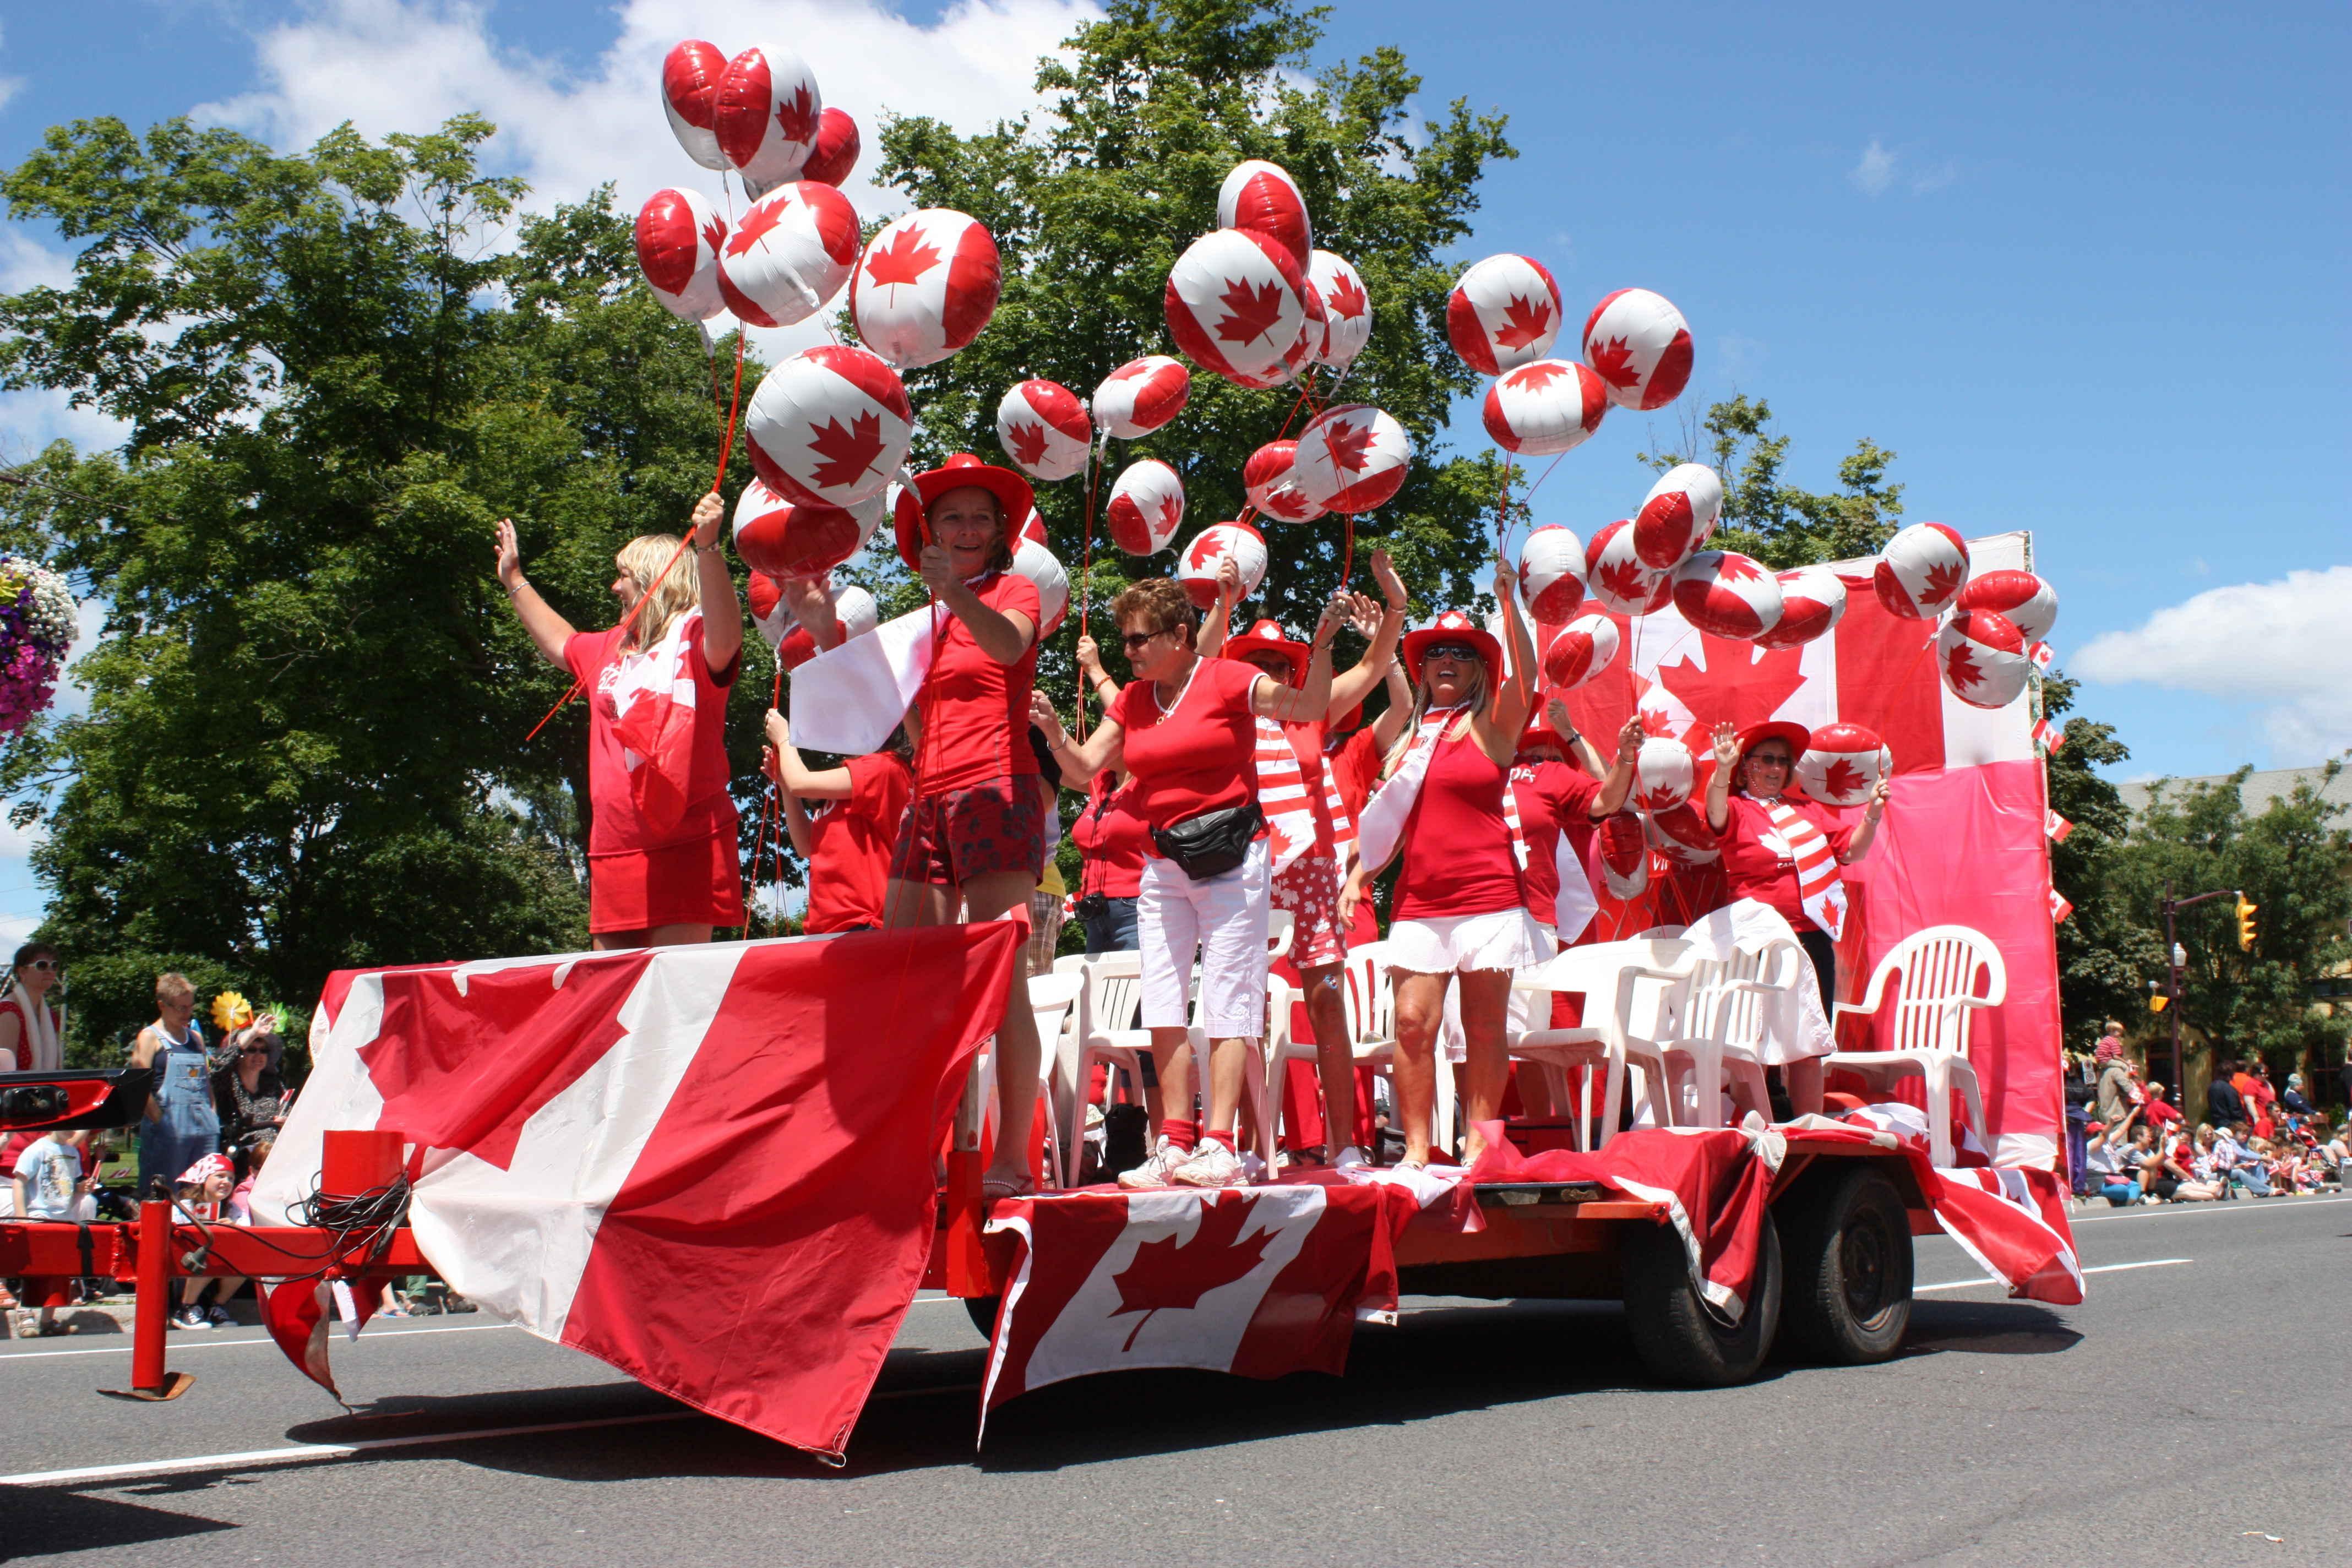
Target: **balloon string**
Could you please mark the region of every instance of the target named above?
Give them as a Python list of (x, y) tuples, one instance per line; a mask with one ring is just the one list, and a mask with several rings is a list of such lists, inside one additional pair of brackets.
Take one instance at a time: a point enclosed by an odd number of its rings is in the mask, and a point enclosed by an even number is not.
[[(525, 737), (526, 744), (538, 734), (565, 704), (584, 689), (576, 677), (571, 686)], [(616, 628), (622, 633), (621, 643), (625, 646), (628, 632), (653, 595), (650, 592), (641, 593)], [(656, 584), (661, 584), (690, 547), (692, 531), (689, 528), (687, 538), (681, 540), (677, 548), (655, 580)]]
[(717, 472), (711, 487), (711, 493), (719, 493), (730, 458), (737, 427), (744, 354), (745, 331), (739, 322), (735, 335), (733, 384), (719, 458)]
[[(1090, 600), (1091, 547), (1096, 515), (1097, 488), (1109, 435), (1105, 428), (1090, 447), (1087, 459), (1080, 600), (1080, 637), (1088, 637)], [(1086, 678), (1082, 666), (1076, 671), (1076, 736), (1081, 742), (1087, 737)]]
[(1355, 513), (1343, 514), (1343, 567), (1339, 587), (1345, 590), (1352, 575), (1353, 536), (1355, 528)]
[[(751, 931), (751, 910), (757, 909), (759, 893), (765, 882), (761, 871), (781, 810), (781, 779), (772, 778), (763, 796), (761, 829), (755, 840), (755, 851), (751, 868), (751, 896), (747, 904), (746, 935)], [(780, 709), (782, 666), (779, 653), (772, 688), (771, 710)], [(781, 879), (783, 853), (781, 842), (775, 846), (774, 860), (776, 879)], [(781, 927), (780, 911), (772, 924), (772, 932)], [(777, 772), (781, 773), (781, 758), (779, 754)]]

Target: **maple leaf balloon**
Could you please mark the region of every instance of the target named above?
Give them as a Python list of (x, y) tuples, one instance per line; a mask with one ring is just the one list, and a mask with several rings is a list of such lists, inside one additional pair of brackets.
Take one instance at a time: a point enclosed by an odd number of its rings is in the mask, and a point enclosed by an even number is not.
[(1932, 619), (1952, 597), (1966, 578), (1969, 566), (1969, 547), (1955, 530), (1940, 522), (1921, 522), (1904, 527), (1889, 540), (1874, 569), (1874, 587), (1883, 605), (1893, 615), (1911, 619)]
[(863, 348), (824, 344), (786, 359), (767, 373), (747, 404), (743, 424), (748, 454), (760, 479), (788, 500), (847, 508), (880, 493), (904, 461), (913, 436), (913, 415), (903, 383), (890, 367)]
[(1773, 627), (1753, 638), (1760, 646), (1776, 648), (1794, 647), (1817, 639), (1832, 630), (1842, 619), (1847, 605), (1846, 587), (1834, 571), (1823, 564), (1811, 564), (1778, 574), (1783, 605), (1781, 619)]
[(1002, 284), (1000, 254), (987, 228), (965, 213), (930, 207), (901, 216), (875, 235), (852, 281), (850, 313), (862, 342), (886, 361), (903, 369), (935, 363), (971, 343), (990, 321), (999, 300)]
[(886, 244), (879, 236), (876, 244), (868, 247), (864, 265), (866, 282), (875, 287), (912, 284), (941, 261), (941, 252), (929, 242), (920, 227), (894, 226)]
[(1481, 412), (1489, 435), (1507, 450), (1528, 456), (1551, 456), (1575, 448), (1598, 429), (1609, 405), (1606, 386), (1593, 372), (1580, 364), (1557, 360), (1537, 360), (1506, 373), (1489, 387)]
[(706, 321), (726, 310), (719, 280), (719, 247), (725, 237), (725, 223), (699, 194), (677, 188), (656, 192), (641, 209), (635, 228), (635, 255), (649, 287), (665, 308), (683, 320)]
[(1325, 509), (1309, 502), (1297, 483), (1295, 468), (1297, 441), (1286, 438), (1265, 444), (1254, 452), (1244, 466), (1243, 479), (1249, 503), (1268, 517), (1284, 521), (1307, 521), (1324, 515)]
[(1672, 303), (1648, 289), (1624, 289), (1607, 295), (1589, 315), (1582, 340), (1586, 362), (1610, 384), (1612, 399), (1622, 407), (1646, 411), (1662, 407), (1678, 396), (1687, 383), (1693, 364), (1693, 342), (1685, 321)]
[(1560, 625), (1573, 617), (1584, 599), (1587, 565), (1581, 542), (1573, 531), (1556, 523), (1534, 530), (1520, 549), (1518, 574), (1521, 595), (1531, 616), (1539, 624)]
[(1235, 1192), (1202, 1194), (1200, 1220), (1191, 1239), (1181, 1242), (1172, 1236), (1139, 1244), (1129, 1265), (1112, 1278), (1121, 1301), (1109, 1316), (1143, 1313), (1121, 1350), (1130, 1349), (1144, 1325), (1158, 1310), (1193, 1310), (1208, 1291), (1239, 1281), (1259, 1267), (1275, 1232), (1261, 1228), (1245, 1238), (1241, 1235), (1259, 1199)]
[(730, 59), (719, 81), (714, 101), (713, 128), (719, 145), (756, 196), (796, 177), (814, 146), (821, 122), (822, 100), (814, 78), (791, 50), (751, 48)]
[(1598, 531), (1588, 542), (1588, 592), (1607, 609), (1624, 616), (1636, 616), (1655, 612), (1672, 603), (1672, 575), (1649, 567), (1635, 554), (1633, 521), (1620, 519)]
[(856, 258), (858, 219), (847, 199), (832, 187), (809, 181), (783, 184), (751, 205), (729, 238), (719, 258), (719, 285), (730, 310), (753, 326), (788, 326), (806, 319), (828, 303), (849, 279)]
[(1524, 256), (1503, 254), (1484, 258), (1465, 272), (1448, 296), (1447, 335), (1459, 356), (1474, 370), (1489, 376), (1546, 356), (1558, 335), (1561, 308), (1558, 286), (1542, 264)]
[(1866, 802), (1881, 777), (1892, 771), (1892, 757), (1876, 731), (1852, 721), (1839, 721), (1813, 731), (1796, 765), (1797, 781), (1807, 795), (1820, 804), (1839, 808), (1855, 807)]
[(1406, 479), (1412, 454), (1410, 438), (1392, 416), (1368, 405), (1343, 405), (1328, 409), (1307, 425), (1297, 438), (1292, 474), (1308, 503), (1336, 511), (1354, 514), (1380, 506), (1394, 496)]
[(1223, 562), (1230, 556), (1239, 570), (1243, 598), (1255, 597), (1269, 566), (1265, 542), (1258, 531), (1243, 522), (1223, 522), (1203, 530), (1182, 553), (1177, 579), (1195, 605), (1205, 610), (1215, 605), (1218, 592), (1218, 572)]
[(2017, 700), (2024, 692), (2032, 667), (2022, 635), (2006, 617), (1987, 610), (1959, 610), (1945, 621), (1937, 636), (1938, 660), (1945, 688), (1961, 701), (1979, 708), (1999, 709)]
[(1309, 291), (1320, 295), (1325, 313), (1324, 331), (1311, 356), (1315, 362), (1345, 372), (1368, 342), (1373, 326), (1370, 302), (1360, 274), (1350, 263), (1329, 251), (1317, 250), (1311, 253), (1307, 279)]
[(1087, 405), (1068, 389), (1054, 382), (1034, 378), (1016, 384), (1001, 400), (997, 412), (998, 439), (1018, 466), (1034, 479), (1051, 481), (1069, 478), (1084, 469), (1089, 452), (1092, 435)]
[(1675, 568), (1707, 541), (1719, 519), (1725, 495), (1719, 475), (1706, 464), (1684, 463), (1670, 469), (1654, 484), (1633, 520), (1633, 548), (1644, 564), (1660, 571)]
[(2044, 579), (2027, 570), (1996, 570), (1970, 578), (1955, 601), (1957, 608), (1990, 610), (2008, 617), (2029, 644), (2045, 640), (2054, 623), (2058, 600), (2053, 587)]
[(839, 187), (853, 174), (863, 147), (860, 132), (855, 119), (840, 109), (827, 106), (823, 111), (816, 141), (800, 173), (800, 177)]
[(1507, 303), (1504, 312), (1504, 324), (1494, 332), (1496, 342), (1506, 349), (1519, 350), (1541, 341), (1547, 345), (1556, 336), (1555, 313), (1551, 306), (1514, 296)]
[(1303, 334), (1308, 319), (1302, 295), (1307, 285), (1296, 261), (1283, 244), (1255, 229), (1224, 228), (1199, 237), (1180, 256), (1170, 272), (1163, 293), (1164, 314), (1178, 348), (1192, 361), (1235, 384), (1252, 388), (1267, 385), (1287, 374), (1307, 346)]
[(702, 40), (686, 40), (673, 47), (663, 63), (661, 88), (665, 111), (674, 134), (691, 160), (706, 169), (726, 170), (730, 164), (715, 134), (716, 95), (729, 61), (718, 47)]
[(1166, 547), (1181, 521), (1184, 501), (1182, 482), (1172, 468), (1158, 459), (1142, 459), (1127, 467), (1114, 480), (1105, 511), (1107, 527), (1114, 544), (1127, 553), (1139, 556), (1150, 555)]
[(1278, 165), (1261, 160), (1248, 160), (1234, 167), (1222, 184), (1218, 199), (1218, 222), (1222, 228), (1253, 230), (1265, 235), (1287, 250), (1302, 272), (1308, 265), (1311, 253), (1311, 225), (1304, 198), (1291, 176)]
[(1163, 355), (1150, 355), (1132, 361), (1110, 373), (1098, 386), (1092, 400), (1093, 417), (1097, 426), (1111, 437), (1131, 440), (1162, 427), (1182, 411), (1190, 396), (1190, 373), (1178, 360)]

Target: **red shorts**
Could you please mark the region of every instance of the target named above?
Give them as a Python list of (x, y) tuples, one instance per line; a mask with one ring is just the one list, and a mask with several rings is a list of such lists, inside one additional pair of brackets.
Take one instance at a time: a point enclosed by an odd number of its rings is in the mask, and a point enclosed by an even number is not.
[(902, 823), (889, 868), (890, 878), (930, 885), (962, 886), (979, 876), (1017, 870), (1034, 882), (1041, 878), (1047, 852), (1045, 807), (1036, 774), (1024, 774), (996, 779), (963, 789), (915, 796)]
[(592, 934), (647, 930), (664, 925), (708, 923), (717, 927), (743, 925), (745, 918), (740, 864), (730, 815), (727, 833), (646, 851), (590, 856), (590, 931)]
[(1340, 883), (1337, 859), (1304, 854), (1271, 879), (1271, 908), (1293, 913), (1295, 922), (1289, 957), (1301, 971), (1343, 962), (1347, 945), (1338, 922)]

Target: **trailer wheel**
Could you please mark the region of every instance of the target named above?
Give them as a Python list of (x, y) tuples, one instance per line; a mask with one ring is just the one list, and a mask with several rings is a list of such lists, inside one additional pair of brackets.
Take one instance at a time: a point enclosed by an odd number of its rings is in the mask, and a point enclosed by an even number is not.
[(1736, 1327), (1727, 1324), (1702, 1300), (1692, 1284), (1685, 1248), (1678, 1232), (1671, 1224), (1624, 1226), (1622, 1261), (1628, 1326), (1643, 1363), (1658, 1378), (1685, 1386), (1717, 1387), (1740, 1384), (1752, 1377), (1771, 1348), (1779, 1322), (1782, 1286), (1781, 1256), (1776, 1224), (1769, 1211), (1762, 1220), (1758, 1273), (1745, 1310)]
[(1859, 1365), (1885, 1362), (1895, 1353), (1907, 1328), (1914, 1283), (1912, 1238), (1903, 1198), (1888, 1177), (1872, 1165), (1856, 1162), (1809, 1193), (1790, 1194), (1798, 1201), (1779, 1205), (1786, 1214), (1788, 1268), (1785, 1331), (1792, 1350), (1804, 1359), (1828, 1364)]
[(961, 1299), (973, 1326), (984, 1339), (992, 1342), (1002, 1300), (1001, 1296), (992, 1295), (984, 1297)]

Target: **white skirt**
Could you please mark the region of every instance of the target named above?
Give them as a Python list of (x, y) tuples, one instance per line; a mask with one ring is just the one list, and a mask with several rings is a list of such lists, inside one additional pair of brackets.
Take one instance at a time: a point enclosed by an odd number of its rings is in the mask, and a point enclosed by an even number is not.
[(1392, 921), (1387, 939), (1390, 968), (1421, 973), (1460, 973), (1497, 970), (1513, 971), (1543, 963), (1552, 955), (1552, 944), (1545, 931), (1522, 907), (1486, 914)]

